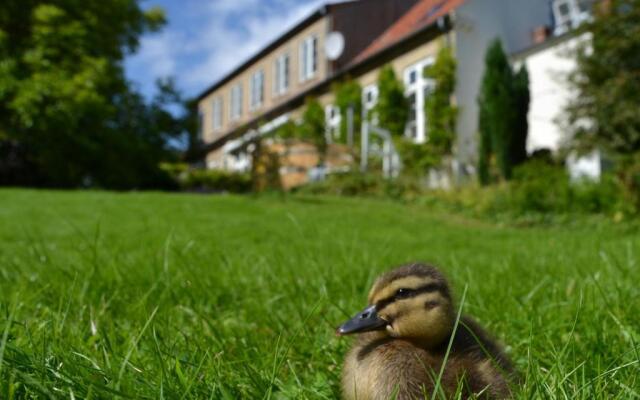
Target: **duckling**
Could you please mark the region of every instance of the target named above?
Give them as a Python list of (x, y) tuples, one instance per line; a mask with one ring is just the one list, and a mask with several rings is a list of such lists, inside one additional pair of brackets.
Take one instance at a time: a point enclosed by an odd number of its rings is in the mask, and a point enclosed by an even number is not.
[[(442, 273), (432, 266), (421, 264), (408, 264), (388, 272), (377, 279), (370, 291), (368, 298), (369, 306), (339, 327), (337, 335), (359, 334), (357, 340), (346, 358), (343, 369), (342, 384), (343, 397), (347, 400), (380, 400), (395, 399), (402, 400), (430, 398), (433, 392), (437, 390), (436, 398), (453, 397), (459, 391), (463, 398), (505, 399), (511, 396), (509, 382), (514, 375), (512, 364), (503, 352), (499, 344), (472, 319), (466, 316), (462, 317), (453, 333), (457, 318), (448, 283)], [(439, 385), (435, 385), (450, 342), (451, 347)]]

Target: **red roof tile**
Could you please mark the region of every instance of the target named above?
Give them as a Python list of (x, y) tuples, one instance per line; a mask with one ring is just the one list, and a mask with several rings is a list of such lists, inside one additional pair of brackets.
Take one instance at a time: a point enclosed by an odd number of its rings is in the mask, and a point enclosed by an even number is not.
[(436, 22), (438, 18), (442, 17), (461, 5), (466, 0), (421, 0), (404, 15), (377, 38), (355, 58), (352, 64), (357, 64), (382, 51), (402, 41), (417, 32)]

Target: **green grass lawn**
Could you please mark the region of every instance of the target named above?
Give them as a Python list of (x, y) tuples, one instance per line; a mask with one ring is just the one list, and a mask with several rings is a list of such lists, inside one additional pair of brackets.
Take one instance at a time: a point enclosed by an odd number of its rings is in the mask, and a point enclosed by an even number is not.
[(631, 225), (618, 225), (601, 220), (578, 220), (567, 226), (513, 228), (433, 212), (423, 207), (374, 200), (298, 197), (252, 197), (0, 190), (0, 398), (124, 398), (299, 399), (331, 399), (339, 397), (341, 362), (351, 340), (334, 336), (335, 326), (365, 305), (368, 288), (378, 273), (407, 261), (421, 260), (438, 264), (448, 276), (459, 299), (466, 287), (465, 312), (474, 316), (504, 342), (524, 379), (517, 398), (640, 399), (640, 233)]

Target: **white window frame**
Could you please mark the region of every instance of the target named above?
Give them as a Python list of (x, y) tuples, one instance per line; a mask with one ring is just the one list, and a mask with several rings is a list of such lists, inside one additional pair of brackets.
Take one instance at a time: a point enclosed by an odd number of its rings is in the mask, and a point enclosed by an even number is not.
[(264, 101), (264, 86), (265, 77), (263, 69), (260, 69), (253, 73), (251, 77), (250, 98), (250, 106), (251, 110), (255, 110), (261, 107)]
[(242, 82), (239, 82), (233, 86), (232, 86), (230, 94), (230, 119), (233, 121), (240, 119), (242, 117), (243, 109), (243, 87)]
[[(554, 31), (555, 35), (561, 35), (577, 27), (584, 22), (590, 20), (592, 17), (590, 10), (581, 12), (579, 3), (585, 0), (553, 0), (552, 7), (555, 23), (555, 27)], [(563, 5), (567, 7), (568, 11), (568, 15), (562, 15), (560, 9)], [(593, 5), (593, 1), (588, 1), (592, 5)]]
[[(370, 111), (374, 108), (377, 103), (379, 95), (379, 89), (377, 84), (372, 84), (364, 87), (362, 91), (362, 102), (363, 110), (366, 112)], [(371, 96), (371, 99), (368, 97)]]
[[(417, 143), (423, 143), (427, 141), (425, 106), (425, 90), (433, 88), (435, 84), (433, 80), (424, 77), (424, 72), (425, 68), (433, 64), (435, 60), (432, 56), (410, 66), (404, 70), (403, 79), (405, 86), (405, 96), (408, 98), (414, 94), (416, 98), (415, 106), (416, 108), (415, 112), (416, 116), (415, 121), (408, 121), (405, 130), (405, 135)], [(415, 137), (410, 136), (411, 128), (415, 128), (416, 133)], [(415, 74), (415, 80), (411, 82), (412, 74)]]
[(300, 73), (300, 82), (308, 81), (314, 77), (318, 68), (318, 40), (316, 35), (310, 35), (301, 42), (299, 48), (299, 59), (300, 63), (299, 67)]
[(342, 117), (340, 108), (337, 105), (330, 104), (325, 107), (325, 124), (327, 131), (334, 139), (338, 139), (340, 136), (340, 131), (341, 121)]
[(377, 84), (371, 84), (366, 86), (362, 90), (362, 111), (363, 119), (367, 119), (370, 118), (370, 122), (374, 124), (374, 125), (378, 125), (378, 118), (377, 113), (372, 113), (372, 111), (375, 107), (378, 101), (379, 95), (379, 89)]
[(213, 99), (212, 104), (212, 126), (214, 131), (218, 131), (222, 128), (223, 120), (223, 101), (222, 97), (218, 96)]
[(274, 85), (273, 92), (275, 96), (283, 95), (288, 91), (290, 82), (290, 54), (287, 52), (277, 57), (274, 63)]

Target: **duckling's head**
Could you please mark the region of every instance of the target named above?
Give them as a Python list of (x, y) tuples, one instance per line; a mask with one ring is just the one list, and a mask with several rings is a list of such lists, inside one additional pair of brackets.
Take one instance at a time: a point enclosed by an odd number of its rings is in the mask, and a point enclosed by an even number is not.
[(369, 306), (338, 328), (337, 333), (343, 335), (375, 331), (382, 335), (419, 342), (428, 347), (436, 347), (451, 335), (455, 321), (455, 314), (449, 289), (446, 279), (435, 267), (423, 264), (408, 264), (400, 267), (386, 273), (377, 279), (370, 291), (368, 299)]

